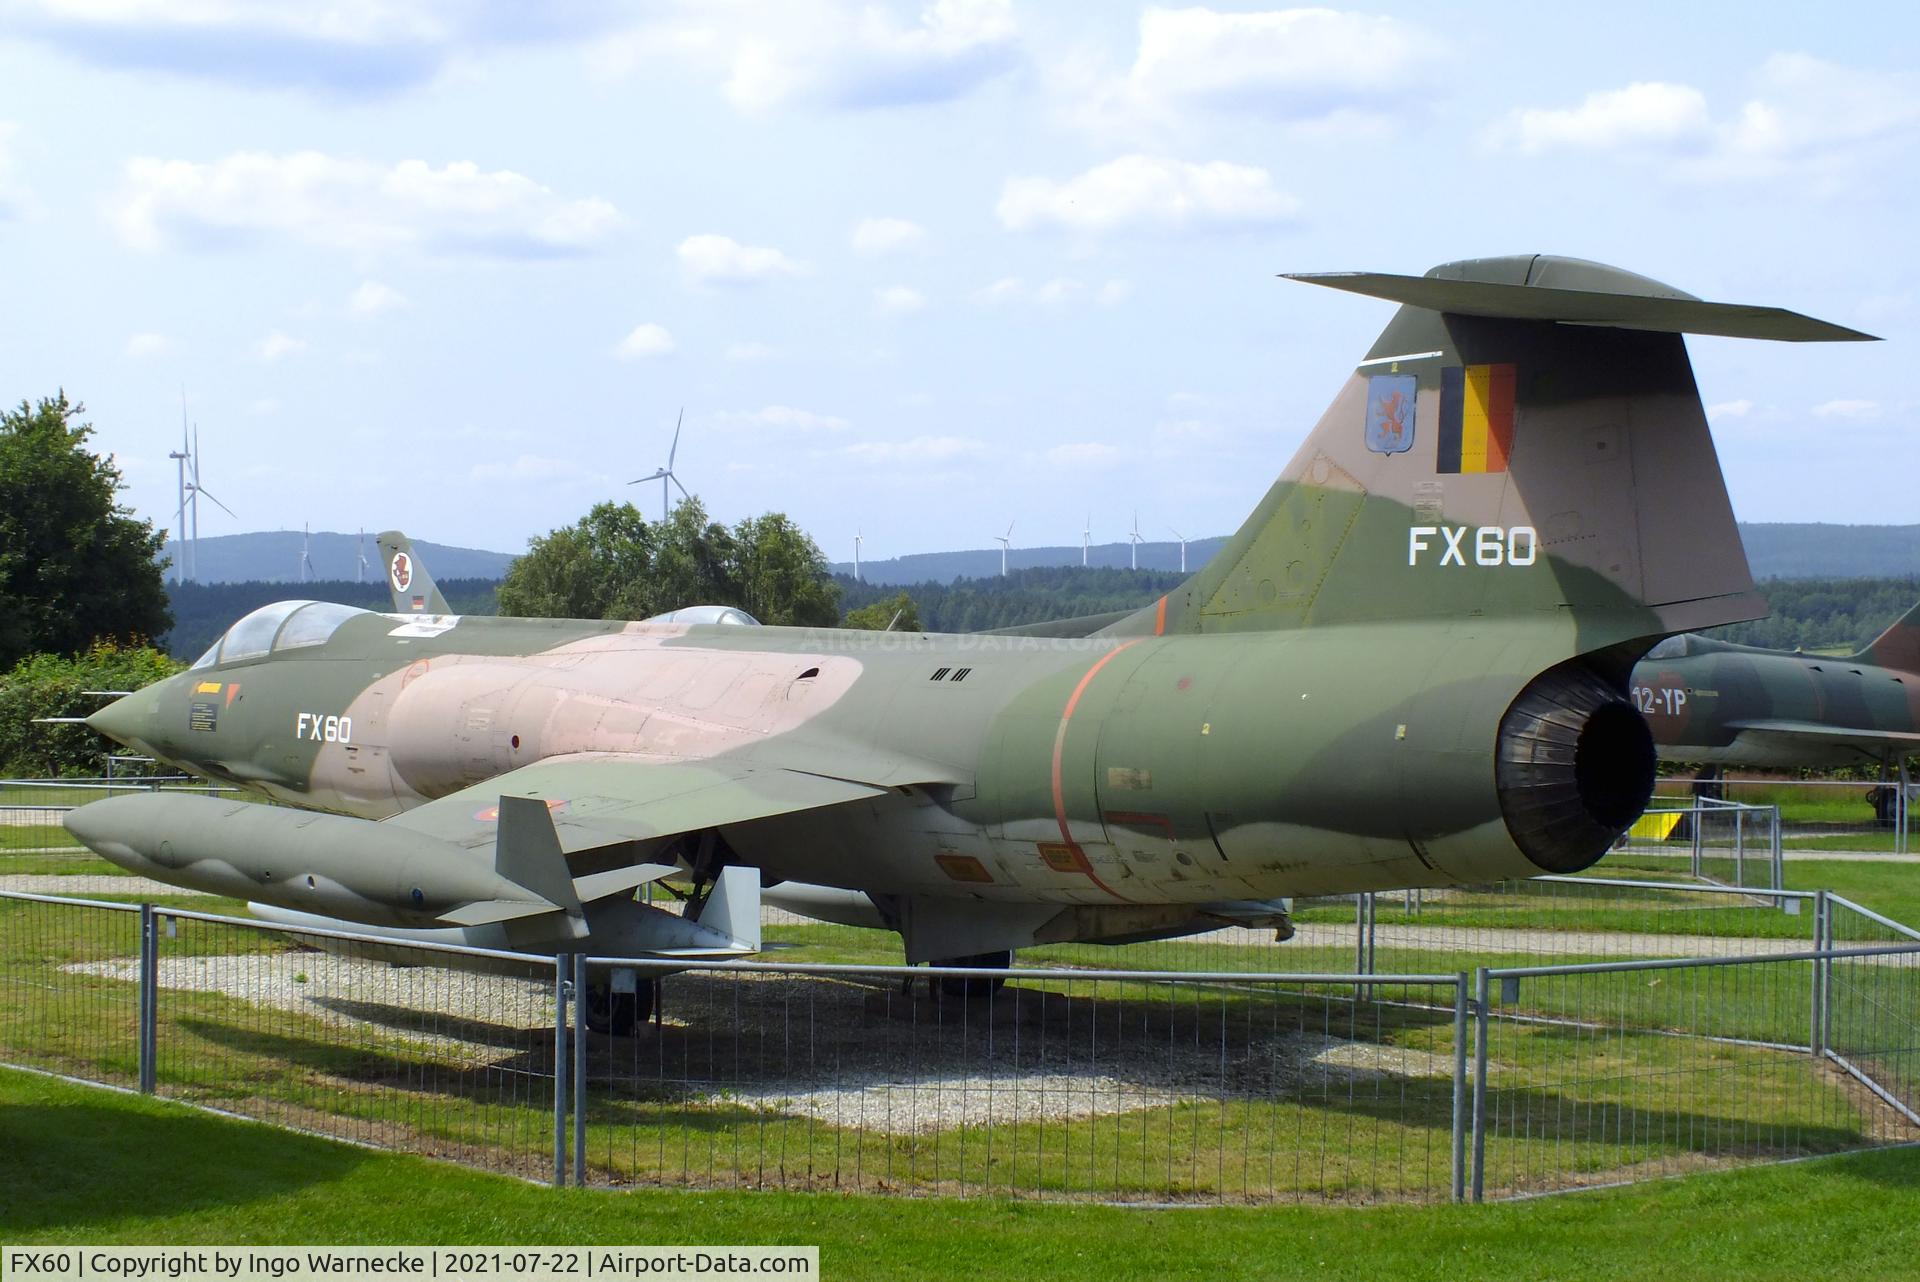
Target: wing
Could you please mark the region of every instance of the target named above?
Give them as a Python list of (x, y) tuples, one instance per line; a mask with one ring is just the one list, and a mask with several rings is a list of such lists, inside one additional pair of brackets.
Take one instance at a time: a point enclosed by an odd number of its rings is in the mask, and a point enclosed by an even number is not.
[(727, 761), (663, 762), (617, 754), (580, 754), (550, 758), (490, 779), (383, 821), (472, 848), (495, 841), (502, 798), (529, 797), (546, 803), (563, 852), (570, 853), (632, 841), (642, 841), (870, 799), (890, 792), (889, 786), (780, 767)]
[(1920, 752), (1920, 733), (1836, 726), (1817, 722), (1753, 719), (1726, 723), (1728, 727), (1745, 735), (1790, 747), (1818, 745), (1853, 748), (1877, 755), (1893, 750), (1903, 750), (1909, 753)]

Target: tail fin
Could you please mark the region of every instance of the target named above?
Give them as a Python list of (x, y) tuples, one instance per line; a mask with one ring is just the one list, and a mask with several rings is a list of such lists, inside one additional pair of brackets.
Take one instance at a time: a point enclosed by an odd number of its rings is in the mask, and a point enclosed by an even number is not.
[(1351, 275), (1296, 278), (1403, 303), (1252, 516), (1208, 565), (1159, 603), (1109, 630), (1115, 633), (1280, 630), (1372, 621), (1554, 616), (1572, 621), (1578, 650), (1762, 616), (1681, 334), (1692, 331), (1786, 339), (1867, 338), (1787, 311), (1708, 303), (1620, 269), (1565, 258), (1520, 256), (1449, 263), (1422, 277)]
[(1893, 623), (1862, 651), (1853, 658), (1857, 661), (1902, 671), (1920, 672), (1920, 603), (1916, 605)]
[(395, 613), (449, 614), (453, 612), (423, 562), (419, 559), (406, 535), (397, 529), (379, 533), (377, 540), (392, 596)]

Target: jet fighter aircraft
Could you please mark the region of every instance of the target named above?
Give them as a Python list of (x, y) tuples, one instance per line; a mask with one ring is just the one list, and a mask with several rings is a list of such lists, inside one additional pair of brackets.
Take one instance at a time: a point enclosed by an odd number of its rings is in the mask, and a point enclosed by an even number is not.
[[(286, 601), (245, 616), (187, 672), (107, 706), (89, 724), (120, 743), (318, 814), (188, 796), (121, 797), (74, 810), (67, 826), (104, 856), (161, 880), (241, 891), (274, 911), (516, 947), (634, 957), (736, 952), (758, 943), (747, 906), (764, 885), (827, 918), (879, 922), (901, 933), (908, 961), (1002, 962), (1024, 945), (1171, 936), (1277, 910), (1276, 897), (1472, 883), (1586, 868), (1639, 815), (1652, 791), (1656, 747), (1628, 691), (1633, 664), (1661, 637), (1761, 615), (1681, 335), (1690, 332), (1798, 341), (1869, 337), (1784, 310), (1706, 302), (1634, 273), (1573, 259), (1527, 255), (1449, 263), (1420, 277), (1355, 273), (1296, 278), (1401, 304), (1252, 515), (1215, 558), (1172, 594), (1087, 636), (888, 634), (669, 620), (638, 623), (374, 613), (328, 604)], [(689, 917), (640, 903), (633, 889), (677, 867), (690, 871), (704, 903)]]
[(1859, 653), (1841, 656), (1771, 650), (1686, 634), (1661, 641), (1635, 669), (1630, 694), (1648, 721), (1661, 757), (1713, 766), (1820, 767), (1895, 762), (1920, 751), (1920, 604), (1916, 606)]

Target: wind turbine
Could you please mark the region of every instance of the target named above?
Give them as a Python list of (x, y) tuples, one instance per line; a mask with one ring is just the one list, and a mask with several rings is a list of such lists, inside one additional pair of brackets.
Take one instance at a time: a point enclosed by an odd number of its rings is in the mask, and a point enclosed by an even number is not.
[(177, 461), (180, 505), (176, 515), (180, 528), (180, 555), (176, 558), (177, 582), (197, 578), (197, 528), (198, 498), (203, 495), (232, 517), (236, 514), (201, 484), (199, 469), (200, 454), (197, 437), (197, 425), (192, 426), (190, 436), (184, 390), (182, 400), (182, 449), (167, 456)]
[(1089, 563), (1090, 535), (1090, 511), (1086, 518), (1086, 523), (1083, 529), (1083, 558), (1082, 562), (1083, 568), (1087, 568)]
[(691, 497), (672, 469), (677, 451), (677, 445), (684, 416), (683, 406), (676, 420), (676, 427), (667, 464), (649, 476), (632, 481), (628, 484), (639, 484), (659, 480), (662, 485), (662, 523), (667, 522), (669, 513), (668, 505), (670, 496), (669, 483), (679, 488), (684, 497)]
[(861, 549), (863, 541), (862, 533), (857, 527), (854, 543), (854, 578), (857, 582), (861, 581)]
[(363, 582), (366, 571), (370, 568), (370, 562), (365, 555), (364, 528), (362, 527), (359, 532), (358, 557), (356, 571), (356, 582)]
[(1137, 561), (1138, 547), (1143, 540), (1138, 528), (1137, 508), (1134, 513), (1133, 526), (1129, 537), (1132, 543), (1131, 554), (1131, 569), (1137, 570), (1138, 566)]
[(1010, 521), (1006, 536), (994, 536), (996, 541), (1002, 542), (1002, 566), (1001, 573), (1004, 578), (1008, 572), (1008, 552), (1010, 548), (1010, 536), (1015, 523)]
[(312, 574), (310, 559), (310, 524), (303, 523), (303, 545), (299, 563), (300, 582), (304, 583), (310, 581)]
[(1186, 537), (1176, 529), (1169, 526), (1170, 531), (1174, 533), (1176, 537), (1180, 542), (1180, 571), (1184, 574), (1187, 570), (1186, 547)]
[(176, 516), (179, 528), (179, 534), (174, 553), (174, 566), (176, 573), (176, 585), (185, 582), (187, 570), (187, 519), (186, 462), (188, 458), (184, 398), (183, 391), (183, 438), (181, 451), (169, 451), (167, 457), (177, 462), (177, 486), (179, 505)]

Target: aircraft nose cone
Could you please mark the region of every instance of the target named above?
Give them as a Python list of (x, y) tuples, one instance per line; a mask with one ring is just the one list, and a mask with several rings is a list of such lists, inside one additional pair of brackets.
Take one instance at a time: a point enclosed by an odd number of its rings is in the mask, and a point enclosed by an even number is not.
[(132, 746), (151, 739), (157, 699), (150, 690), (143, 690), (118, 699), (93, 713), (85, 720), (89, 728), (121, 744)]

